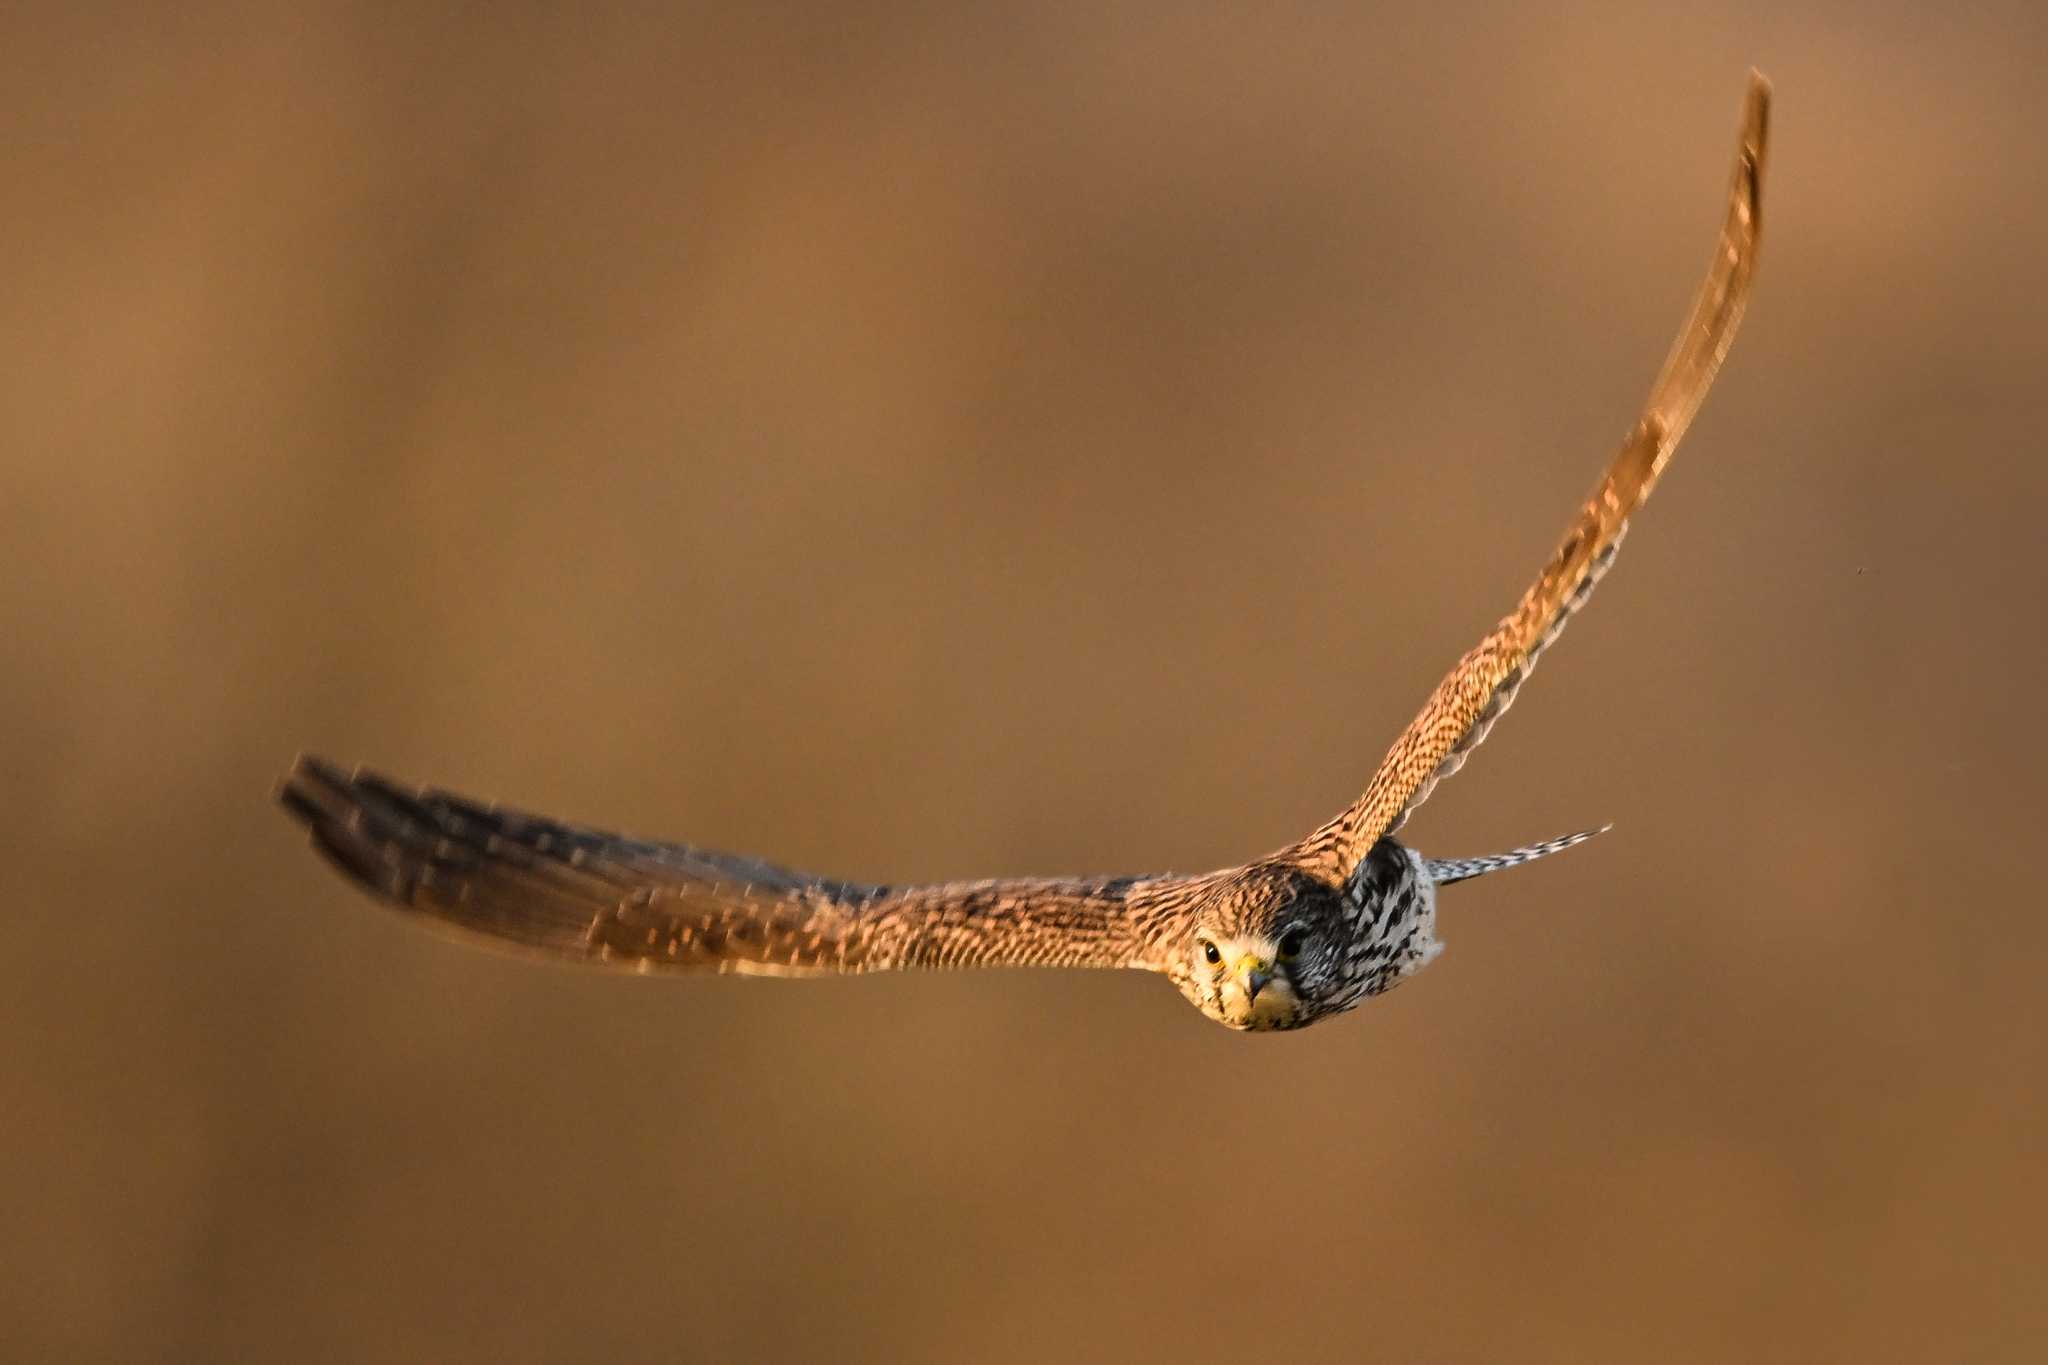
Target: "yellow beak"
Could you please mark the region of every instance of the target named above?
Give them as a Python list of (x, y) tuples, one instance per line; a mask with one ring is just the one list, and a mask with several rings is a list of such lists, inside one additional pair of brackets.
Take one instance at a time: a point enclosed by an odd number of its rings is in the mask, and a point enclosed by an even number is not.
[(1254, 1002), (1263, 987), (1272, 980), (1272, 961), (1247, 954), (1240, 959), (1235, 968), (1248, 1005)]

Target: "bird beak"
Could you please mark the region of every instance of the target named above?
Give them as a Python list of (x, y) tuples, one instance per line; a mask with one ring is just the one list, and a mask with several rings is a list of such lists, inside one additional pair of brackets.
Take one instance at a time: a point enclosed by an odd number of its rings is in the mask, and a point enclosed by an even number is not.
[(1271, 962), (1246, 955), (1237, 966), (1247, 1005), (1254, 1003), (1260, 992), (1272, 979)]

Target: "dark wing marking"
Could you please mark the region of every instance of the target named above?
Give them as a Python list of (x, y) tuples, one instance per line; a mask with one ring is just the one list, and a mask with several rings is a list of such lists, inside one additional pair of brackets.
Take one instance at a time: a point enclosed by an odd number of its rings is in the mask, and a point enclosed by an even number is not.
[(617, 965), (641, 971), (684, 969), (776, 975), (847, 973), (904, 968), (1014, 965), (1152, 967), (1147, 946), (1175, 879), (1006, 880), (891, 889), (813, 877), (757, 860), (683, 845), (633, 840), (431, 790), (410, 790), (363, 769), (351, 772), (306, 755), (278, 789), (279, 802), (309, 829), (315, 846), (349, 878), (382, 899), (459, 930), (544, 956)]
[(1554, 554), (1514, 611), (1456, 665), (1391, 748), (1359, 800), (1287, 854), (1341, 879), (1383, 835), (1393, 832), (1441, 779), (1456, 771), (1508, 706), (1540, 655), (1588, 597), (1626, 534), (1627, 519), (1643, 504), (1701, 404), (1731, 344), (1746, 305), (1757, 257), (1760, 228), (1760, 192), (1765, 158), (1769, 88), (1762, 76), (1752, 71), (1726, 217), (1709, 271), (1633, 430)]

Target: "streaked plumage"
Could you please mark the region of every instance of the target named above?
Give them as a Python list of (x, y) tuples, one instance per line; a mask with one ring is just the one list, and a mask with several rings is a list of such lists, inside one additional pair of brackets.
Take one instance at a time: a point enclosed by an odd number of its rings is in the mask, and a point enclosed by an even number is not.
[(1752, 75), (1725, 223), (1706, 279), (1636, 425), (1546, 567), (1513, 611), (1450, 672), (1389, 751), (1358, 801), (1300, 842), (1248, 865), (1196, 876), (1005, 880), (896, 888), (843, 883), (688, 845), (628, 839), (301, 758), (278, 796), (337, 867), (372, 893), (447, 926), (537, 954), (649, 971), (688, 970), (793, 975), (980, 966), (1119, 967), (1161, 972), (1209, 1016), (1237, 1029), (1291, 1029), (1348, 1009), (1421, 969), (1441, 950), (1434, 931), (1438, 887), (1543, 857), (1591, 837), (1593, 830), (1483, 859), (1427, 860), (1391, 837), (1442, 778), (1456, 771), (1510, 703), (1540, 656), (1591, 592), (1704, 398), (1741, 320), (1756, 262), (1768, 101), (1767, 83)]

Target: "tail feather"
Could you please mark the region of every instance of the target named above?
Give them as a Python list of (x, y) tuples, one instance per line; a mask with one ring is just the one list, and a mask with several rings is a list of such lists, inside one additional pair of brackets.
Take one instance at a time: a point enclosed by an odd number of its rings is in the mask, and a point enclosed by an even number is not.
[(1424, 865), (1436, 886), (1442, 886), (1513, 867), (1565, 850), (1611, 829), (1612, 824), (1582, 831), (1498, 854), (1466, 859), (1424, 859)]

